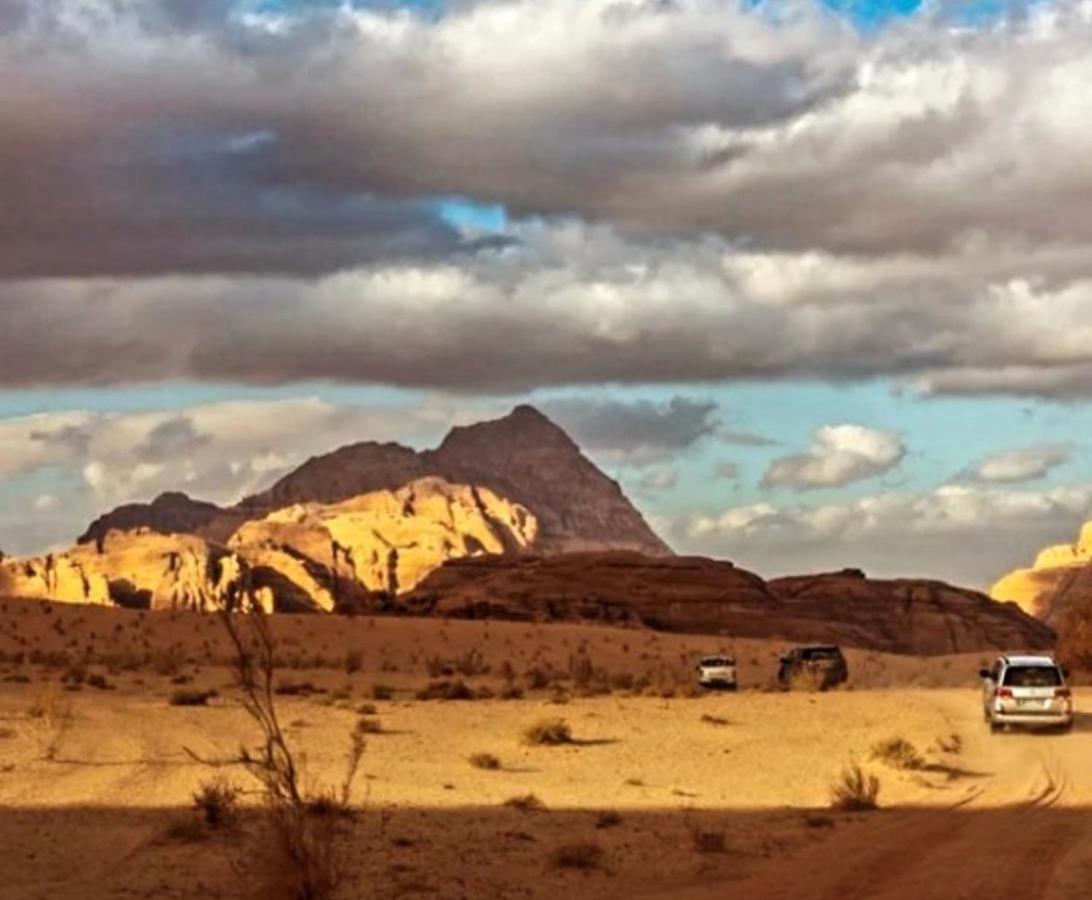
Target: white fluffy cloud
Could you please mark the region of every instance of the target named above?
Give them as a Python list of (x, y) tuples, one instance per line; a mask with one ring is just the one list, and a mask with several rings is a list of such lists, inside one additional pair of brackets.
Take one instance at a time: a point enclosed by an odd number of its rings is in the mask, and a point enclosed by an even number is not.
[(853, 424), (826, 425), (816, 430), (814, 443), (806, 453), (784, 456), (771, 461), (763, 479), (764, 486), (803, 489), (841, 486), (885, 473), (899, 464), (905, 454), (905, 448), (900, 435)]
[(731, 508), (716, 514), (700, 514), (676, 519), (672, 531), (677, 549), (723, 556), (765, 574), (788, 574), (843, 567), (862, 567), (874, 575), (932, 576), (983, 587), (1022, 561), (1030, 562), (1038, 548), (1048, 544), (1069, 541), (1092, 511), (1092, 485), (1082, 484), (1039, 490), (1022, 490), (952, 484), (920, 493), (885, 492), (843, 502), (812, 506), (760, 503)]
[(967, 478), (974, 481), (1004, 483), (1025, 481), (1042, 478), (1055, 468), (1066, 463), (1072, 458), (1073, 452), (1071, 447), (1063, 445), (1049, 445), (1002, 451), (985, 456), (969, 468), (966, 474)]

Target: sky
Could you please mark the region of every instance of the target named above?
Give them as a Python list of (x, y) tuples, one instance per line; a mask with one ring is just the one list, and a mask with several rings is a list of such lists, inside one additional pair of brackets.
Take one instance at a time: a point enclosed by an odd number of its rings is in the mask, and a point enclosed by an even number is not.
[(569, 431), (676, 550), (723, 557), (767, 575), (855, 566), (877, 575), (926, 575), (984, 588), (1047, 544), (1071, 540), (1092, 511), (1092, 185), (1091, 2), (984, 0), (466, 0), (356, 3), (285, 0), (0, 0), (0, 551), (22, 555), (66, 546), (98, 512), (173, 488), (224, 504), (263, 487), (310, 455), (365, 438), (433, 447), (448, 429), (531, 401)]

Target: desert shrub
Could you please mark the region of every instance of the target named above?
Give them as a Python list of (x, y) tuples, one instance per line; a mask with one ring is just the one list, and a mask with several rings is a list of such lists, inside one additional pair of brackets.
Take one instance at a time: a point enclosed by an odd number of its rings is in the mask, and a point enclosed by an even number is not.
[(374, 703), (366, 702), (360, 705), (357, 709), (357, 713), (361, 715), (375, 715), (377, 712), (377, 708)]
[(276, 684), (272, 691), (277, 695), (284, 696), (292, 696), (305, 695), (324, 692), (315, 686), (313, 682), (307, 681), (283, 681)]
[(456, 658), (453, 664), (456, 671), (463, 676), (470, 677), (489, 673), (490, 667), (485, 661), (484, 654), (476, 648), (472, 647)]
[(81, 666), (72, 666), (65, 671), (61, 678), (62, 683), (73, 685), (82, 685), (87, 677), (85, 669)]
[(552, 853), (550, 859), (553, 866), (560, 868), (566, 868), (586, 870), (598, 868), (602, 864), (604, 853), (603, 849), (598, 843), (584, 841), (570, 843), (559, 846)]
[(522, 812), (530, 812), (545, 811), (546, 807), (542, 800), (532, 793), (514, 796), (504, 801), (504, 806), (516, 809)]
[(363, 663), (364, 656), (362, 651), (358, 649), (347, 650), (344, 658), (343, 667), (347, 674), (353, 674), (361, 670)]
[(574, 743), (570, 727), (564, 719), (556, 718), (542, 719), (525, 729), (523, 736), (524, 743), (533, 746), (553, 746)]
[(358, 734), (379, 734), (383, 732), (381, 721), (377, 718), (362, 716), (356, 721), (355, 730)]
[(513, 682), (506, 682), (501, 688), (498, 693), (499, 700), (512, 700), (521, 699), (525, 696), (523, 689)]
[(434, 678), (449, 677), (455, 674), (455, 667), (440, 657), (433, 655), (426, 659), (426, 670), (430, 678)]
[(476, 768), (486, 770), (499, 770), (502, 765), (500, 759), (491, 753), (479, 752), (471, 755), (468, 759), (471, 765)]
[(169, 705), (174, 706), (207, 706), (209, 700), (217, 696), (218, 692), (214, 689), (201, 690), (184, 688), (180, 688), (171, 692), (168, 699)]
[(603, 810), (596, 813), (595, 827), (598, 829), (603, 829), (615, 827), (621, 824), (622, 820), (621, 814), (615, 810)]
[(876, 742), (871, 749), (871, 758), (879, 761), (893, 768), (905, 770), (914, 770), (922, 768), (925, 762), (912, 743), (902, 737), (896, 737)]
[(371, 694), (373, 699), (383, 701), (391, 700), (394, 695), (394, 689), (392, 686), (380, 683), (372, 685)]
[(171, 645), (170, 647), (157, 649), (151, 654), (151, 665), (155, 674), (162, 676), (176, 676), (185, 661), (183, 651), (179, 645)]
[(113, 690), (114, 686), (110, 684), (104, 675), (97, 673), (92, 673), (87, 676), (86, 680), (86, 684), (90, 687), (100, 690)]
[(166, 830), (165, 837), (170, 841), (185, 843), (192, 843), (203, 842), (209, 838), (209, 830), (201, 821), (190, 817), (185, 817), (172, 822)]
[(614, 690), (623, 691), (630, 691), (634, 690), (636, 680), (633, 674), (628, 672), (614, 673), (610, 678), (610, 685)]
[(208, 827), (216, 828), (231, 824), (237, 812), (239, 790), (221, 777), (204, 783), (193, 796), (193, 806)]
[(834, 819), (829, 816), (809, 813), (804, 815), (803, 820), (806, 826), (810, 828), (832, 828), (836, 825)]
[(461, 680), (449, 681), (431, 681), (426, 687), (416, 693), (416, 698), (420, 700), (472, 700), (476, 698), (475, 692)]
[(726, 849), (726, 838), (723, 830), (705, 829), (694, 827), (691, 831), (691, 838), (695, 850), (701, 853), (723, 853)]
[(524, 676), (529, 690), (542, 690), (549, 686), (551, 682), (551, 678), (549, 673), (540, 667), (532, 667), (526, 671)]
[(703, 714), (700, 720), (704, 723), (716, 726), (726, 726), (730, 724), (729, 720), (719, 716), (708, 714)]
[(830, 787), (831, 808), (842, 811), (868, 811), (877, 809), (880, 786), (879, 780), (875, 775), (864, 772), (859, 765), (854, 764), (845, 768)]

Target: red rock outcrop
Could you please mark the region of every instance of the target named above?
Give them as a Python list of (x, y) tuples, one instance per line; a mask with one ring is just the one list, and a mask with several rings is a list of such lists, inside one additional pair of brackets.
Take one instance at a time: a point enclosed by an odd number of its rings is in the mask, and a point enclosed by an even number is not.
[(1012, 604), (995, 603), (983, 594), (933, 581), (869, 579), (855, 571), (777, 579), (769, 582), (729, 563), (694, 557), (653, 558), (630, 553), (610, 553), (462, 560), (447, 563), (399, 601), (409, 613), (458, 617), (622, 622), (675, 632), (719, 634), (800, 641), (829, 641), (890, 652), (924, 655), (999, 649), (1040, 649), (1053, 646), (1053, 631)]

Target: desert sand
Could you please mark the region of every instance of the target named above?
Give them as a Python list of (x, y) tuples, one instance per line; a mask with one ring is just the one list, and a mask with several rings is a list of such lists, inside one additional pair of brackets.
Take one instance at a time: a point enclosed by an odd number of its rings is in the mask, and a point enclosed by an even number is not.
[[(288, 664), (279, 677), (314, 690), (278, 696), (279, 712), (316, 791), (337, 784), (362, 704), (372, 704), (383, 732), (370, 735), (353, 787), (354, 818), (338, 824), (336, 841), (349, 863), (340, 896), (474, 898), (967, 897), (995, 891), (1047, 898), (1086, 897), (1092, 857), (1085, 807), (1092, 796), (1092, 727), (1084, 716), (1069, 735), (990, 734), (982, 722), (975, 677), (979, 656), (920, 659), (850, 651), (851, 685), (828, 693), (779, 693), (767, 689), (782, 642), (736, 641), (590, 626), (304, 616), (274, 620)], [(192, 759), (225, 760), (258, 733), (237, 702), (215, 616), (155, 614), (0, 600), (0, 806), (0, 898), (248, 897), (254, 884), (251, 862), (262, 842), (254, 781), (235, 766), (210, 767)], [(216, 776), (247, 790), (237, 825), (217, 830), (194, 829), (191, 795)], [(437, 675), (498, 691), (505, 682), (528, 685), (532, 669), (545, 672), (549, 684), (517, 699), (421, 700), (415, 694)], [(743, 681), (740, 692), (689, 696), (690, 667), (697, 653), (735, 651)], [(829, 810), (830, 784), (854, 761), (880, 779), (879, 810), (854, 813)], [(528, 747), (521, 737), (529, 724), (560, 716), (571, 726), (575, 744)], [(898, 737), (912, 743), (922, 761), (906, 771), (871, 757), (876, 743)], [(606, 673), (612, 693), (591, 695), (572, 681), (574, 655)], [(594, 844), (601, 856), (581, 869), (557, 865), (559, 847)], [(218, 689), (206, 707), (171, 706), (173, 690)], [(501, 766), (491, 771), (470, 765), (473, 753), (494, 754)], [(531, 794), (544, 808), (527, 811), (506, 804)], [(79, 670), (72, 662), (91, 642), (93, 662)], [(107, 689), (90, 685), (88, 674), (105, 677)], [(142, 648), (147, 656), (122, 655), (125, 646)]]

